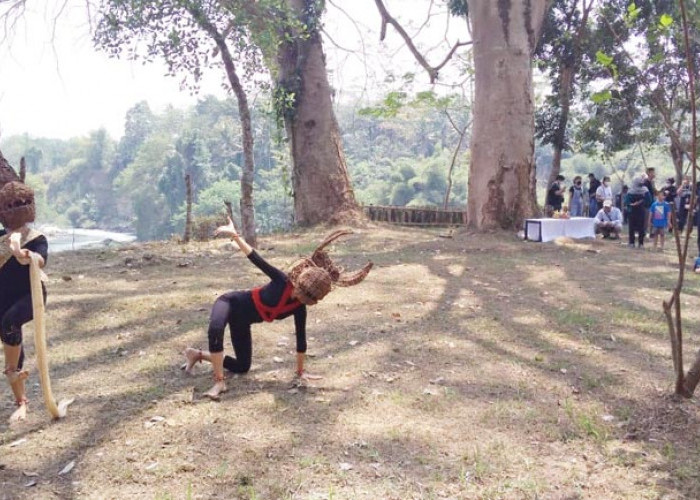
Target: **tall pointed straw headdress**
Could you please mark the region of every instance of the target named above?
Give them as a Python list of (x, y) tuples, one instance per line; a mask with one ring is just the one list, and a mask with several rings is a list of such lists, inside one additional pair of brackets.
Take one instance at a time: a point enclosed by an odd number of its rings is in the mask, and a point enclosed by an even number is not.
[(27, 223), (35, 221), (35, 212), (34, 191), (29, 187), (24, 184), (24, 158), (21, 162), (21, 174), (19, 176), (0, 152), (0, 222), (5, 228), (16, 229)]
[(352, 230), (337, 230), (326, 237), (323, 242), (319, 245), (310, 257), (299, 260), (292, 266), (288, 274), (289, 279), (296, 290), (310, 302), (314, 303), (319, 301), (329, 293), (334, 285), (344, 287), (356, 285), (366, 278), (374, 263), (369, 262), (359, 270), (354, 272), (345, 272), (343, 268), (338, 266), (333, 262), (325, 248), (331, 243), (342, 236), (352, 234)]

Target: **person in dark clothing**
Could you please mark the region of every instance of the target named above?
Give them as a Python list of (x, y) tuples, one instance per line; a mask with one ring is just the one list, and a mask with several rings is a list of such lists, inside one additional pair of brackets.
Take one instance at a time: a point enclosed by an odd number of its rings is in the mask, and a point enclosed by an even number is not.
[(690, 201), (692, 190), (689, 176), (685, 176), (678, 192), (679, 199), (678, 218), (678, 225), (680, 233), (684, 230), (690, 211), (691, 213)]
[(626, 195), (625, 204), (628, 207), (629, 237), (628, 247), (635, 248), (635, 233), (638, 233), (638, 247), (643, 249), (645, 233), (645, 222), (647, 215), (647, 211), (652, 203), (651, 193), (643, 184), (643, 179), (640, 177), (634, 179), (631, 187)]
[[(675, 178), (669, 176), (660, 191), (662, 192), (665, 202), (675, 207), (676, 198), (677, 194), (677, 189), (675, 185)], [(673, 233), (673, 221), (669, 220), (668, 228), (667, 229), (669, 233)], [(655, 230), (652, 226), (651, 230)]]
[(623, 219), (623, 225), (627, 223), (627, 217), (628, 213), (626, 205), (625, 206), (626, 196), (629, 189), (627, 185), (623, 185), (620, 193), (615, 196), (615, 206), (621, 211)]
[[(32, 254), (37, 254), (40, 267), (44, 266), (48, 257), (48, 244), (45, 235), (30, 228), (28, 224), (35, 220), (34, 191), (25, 185), (0, 155), (0, 222), (4, 229), (0, 230), (0, 332), (5, 362), (4, 372), (14, 396), (17, 408), (10, 417), (10, 422), (26, 419), (28, 401), (26, 393), (25, 381), (29, 373), (23, 369), (25, 355), (23, 347), (22, 326), (32, 320), (33, 316), (29, 266)], [(47, 290), (43, 287), (44, 301)]]
[[(657, 190), (654, 183), (655, 177), (655, 167), (648, 167), (642, 177), (643, 179), (643, 186), (647, 188), (650, 193), (652, 200), (652, 204), (656, 196)], [(650, 227), (650, 213), (647, 206), (647, 208), (645, 211), (644, 223), (644, 227), (645, 233)]]
[[(190, 348), (185, 350), (186, 364), (182, 367), (190, 374), (195, 363), (205, 360), (213, 364), (214, 386), (204, 395), (217, 401), (227, 389), (223, 369), (236, 373), (246, 373), (250, 370), (252, 355), (251, 324), (286, 318), (293, 315), (296, 329), (296, 374), (300, 379), (305, 377), (304, 364), (306, 348), (306, 327), (307, 307), (315, 304), (331, 291), (332, 285), (351, 286), (360, 282), (366, 277), (372, 266), (371, 262), (355, 273), (344, 273), (334, 265), (323, 248), (331, 242), (350, 231), (337, 231), (326, 238), (311, 257), (297, 262), (287, 274), (266, 262), (238, 233), (231, 219), (228, 225), (217, 228), (214, 234), (230, 236), (249, 260), (270, 278), (270, 282), (264, 286), (250, 290), (228, 292), (217, 299), (211, 311), (208, 333), (209, 351)], [(225, 328), (228, 323), (235, 357), (223, 356), (223, 341)]]
[(596, 193), (598, 188), (602, 183), (596, 178), (594, 173), (589, 173), (588, 176), (589, 182), (588, 189), (589, 203), (588, 216), (593, 218), (597, 215), (599, 208), (596, 198)]
[(675, 185), (675, 178), (671, 177), (667, 179), (663, 189), (664, 200), (668, 203), (674, 203), (677, 195), (677, 189)]
[(550, 207), (552, 212), (559, 212), (561, 211), (564, 200), (565, 187), (564, 183), (565, 177), (562, 175), (558, 175), (555, 180), (550, 187), (547, 194), (546, 204)]
[(646, 169), (645, 177), (644, 175), (643, 180), (643, 184), (648, 190), (651, 194), (652, 198), (656, 196), (657, 189), (655, 187), (655, 182), (654, 184), (655, 176), (655, 167), (650, 167)]

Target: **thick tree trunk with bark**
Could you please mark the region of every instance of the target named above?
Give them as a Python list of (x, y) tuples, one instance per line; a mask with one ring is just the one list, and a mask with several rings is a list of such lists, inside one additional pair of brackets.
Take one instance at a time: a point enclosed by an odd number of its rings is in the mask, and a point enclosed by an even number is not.
[(290, 143), (293, 166), (292, 182), (294, 193), (294, 208), (296, 224), (311, 225), (324, 222), (341, 222), (351, 218), (361, 217), (348, 174), (340, 133), (332, 105), (332, 92), (328, 80), (321, 38), (318, 25), (320, 13), (312, 10), (316, 0), (287, 0), (292, 12), (311, 29), (308, 38), (293, 36), (293, 41), (280, 46), (278, 57), (279, 72), (277, 86), (278, 96), (285, 95), (293, 98), (293, 106), (284, 109), (285, 126)]
[(475, 79), (474, 123), (471, 146), (472, 156), (468, 188), (468, 214), (470, 227), (480, 230), (499, 228), (520, 228), (524, 219), (536, 214), (534, 147), (534, 102), (532, 80), (531, 57), (540, 33), (545, 11), (548, 4), (547, 0), (512, 1), (508, 0), (468, 0), (469, 12), (473, 28)]

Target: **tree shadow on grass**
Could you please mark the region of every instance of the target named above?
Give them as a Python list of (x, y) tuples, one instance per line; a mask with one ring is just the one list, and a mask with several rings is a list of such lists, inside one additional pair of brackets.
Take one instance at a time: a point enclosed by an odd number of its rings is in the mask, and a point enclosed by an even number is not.
[[(129, 427), (142, 443), (144, 456), (161, 458), (161, 469), (178, 461), (165, 454), (174, 441), (188, 446), (196, 460), (179, 472), (145, 473), (146, 458), (133, 458), (141, 471), (123, 485), (125, 495), (154, 490), (156, 479), (174, 481), (173, 494), (184, 494), (183, 481), (196, 482), (197, 490), (242, 496), (250, 485), (245, 476), (252, 473), (252, 485), (279, 499), (298, 491), (328, 493), (329, 486), (347, 492), (376, 480), (388, 499), (439, 491), (439, 485), (458, 482), (463, 469), (474, 477), (479, 467), (476, 458), (461, 462), (452, 455), (433, 452), (431, 437), (404, 433), (401, 420), (413, 430), (422, 418), (440, 423), (452, 418), (451, 404), (493, 405), (493, 410), (482, 413), (495, 419), (494, 432), (507, 432), (510, 427), (528, 427), (540, 413), (550, 412), (551, 440), (585, 439), (586, 433), (571, 419), (560, 422), (554, 417), (557, 398), (593, 402), (620, 413), (636, 407), (646, 397), (622, 399), (617, 392), (626, 389), (622, 373), (603, 367), (588, 354), (597, 346), (616, 363), (631, 371), (659, 376), (658, 356), (642, 344), (620, 340), (613, 345), (591, 332), (605, 319), (594, 318), (582, 333), (573, 327), (566, 300), (560, 309), (541, 289), (549, 284), (532, 282), (530, 266), (549, 268), (559, 259), (575, 260), (580, 268), (587, 263), (581, 256), (562, 249), (514, 244), (489, 236), (480, 241), (429, 242), (404, 244), (399, 253), (389, 244), (366, 252), (387, 270), (405, 264), (425, 269), (441, 291), (433, 297), (427, 293), (432, 310), (416, 305), (421, 312), (412, 317), (411, 301), (421, 295), (419, 284), (404, 280), (389, 292), (408, 308), (364, 300), (358, 289), (352, 297), (364, 305), (341, 315), (327, 307), (322, 310), (323, 332), (310, 347), (318, 353), (317, 367), (347, 371), (347, 380), (321, 384), (315, 389), (294, 393), (288, 382), (270, 375), (280, 368), (267, 359), (246, 377), (234, 377), (222, 404), (184, 402), (191, 390), (203, 391), (210, 383), (205, 376), (182, 378), (174, 364), (149, 366), (148, 355), (140, 357), (138, 352), (168, 352), (191, 331), (192, 324), (160, 324), (167, 307), (147, 313), (146, 328), (163, 333), (132, 336), (117, 343), (128, 355), (119, 357), (110, 345), (88, 355), (60, 362), (54, 369), (62, 390), (77, 384), (72, 378), (87, 370), (90, 380), (113, 384), (101, 393), (79, 399), (65, 422), (30, 421), (27, 429), (7, 434), (6, 443), (20, 437), (34, 437), (38, 431), (55, 440), (56, 430), (71, 437), (31, 464), (40, 475), (36, 491), (22, 489), (21, 466), (3, 472), (3, 477), (20, 489), (19, 495), (69, 498), (86, 494), (70, 478), (55, 475), (67, 462), (75, 460), (77, 472), (85, 461), (99, 461), (93, 451), (127, 439)], [(189, 408), (199, 408), (194, 421), (179, 422), (182, 428), (162, 426), (152, 435), (143, 432), (144, 423), (167, 406), (189, 416)], [(76, 334), (92, 340), (140, 327), (137, 320), (121, 322), (93, 333), (88, 323), (73, 331), (57, 335), (56, 342), (69, 342)], [(376, 434), (364, 439), (359, 424), (342, 423), (356, 413), (397, 424), (379, 426)], [(510, 364), (523, 372), (481, 381), (491, 363), (499, 370)], [(558, 392), (543, 401), (543, 388), (533, 386), (529, 375), (535, 374)], [(599, 304), (601, 299), (586, 287), (594, 281), (586, 277), (580, 302)], [(663, 487), (682, 493), (695, 491), (687, 478)], [(546, 319), (545, 324), (524, 324), (519, 318), (533, 310)], [(167, 291), (166, 283), (156, 280), (154, 268), (138, 279)], [(498, 474), (482, 474), (483, 484), (475, 486), (477, 493), (499, 481)], [(467, 291), (479, 307), (458, 312)], [(204, 267), (183, 270), (183, 279), (194, 279)], [(239, 284), (260, 282), (259, 276), (247, 273)], [(89, 316), (97, 301), (80, 310), (76, 317)], [(259, 398), (265, 401), (260, 414), (245, 414), (246, 407), (260, 410)], [(107, 472), (105, 483), (118, 482), (119, 474)], [(587, 379), (604, 381), (586, 388), (580, 381)], [(231, 439), (248, 433), (254, 437), (230, 443)], [(564, 272), (570, 282), (575, 283), (579, 274)], [(201, 334), (203, 339), (207, 318), (201, 314)], [(224, 288), (225, 278), (216, 277), (215, 286)], [(485, 261), (501, 254), (500, 265)], [(256, 423), (269, 435), (255, 435)], [(224, 463), (232, 463), (227, 473), (219, 473)], [(650, 441), (642, 446), (651, 450), (659, 447)], [(398, 415), (375, 413), (380, 410), (396, 411)], [(681, 458), (690, 468), (693, 456)], [(687, 451), (680, 443), (677, 458)], [(97, 314), (107, 314), (110, 307), (103, 307)], [(472, 268), (454, 271), (447, 266)], [(197, 291), (193, 281), (184, 286)], [(321, 478), (332, 484), (315, 484)], [(354, 468), (342, 470), (346, 462)], [(347, 360), (357, 365), (342, 366)]]

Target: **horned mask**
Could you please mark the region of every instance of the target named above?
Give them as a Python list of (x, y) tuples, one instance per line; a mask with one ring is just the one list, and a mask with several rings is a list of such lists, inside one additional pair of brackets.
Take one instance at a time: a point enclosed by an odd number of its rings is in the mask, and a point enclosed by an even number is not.
[(20, 175), (17, 174), (0, 152), (0, 223), (7, 229), (16, 229), (26, 224), (35, 220), (35, 210), (34, 191), (28, 186), (24, 185), (24, 158), (21, 162)]
[(313, 303), (317, 302), (330, 292), (333, 286), (349, 287), (360, 283), (368, 274), (374, 264), (370, 261), (360, 270), (353, 272), (346, 272), (334, 263), (325, 249), (329, 244), (344, 235), (352, 234), (352, 230), (338, 230), (327, 236), (310, 257), (299, 260), (292, 267), (288, 274), (289, 279), (297, 292), (305, 297), (305, 303)]

